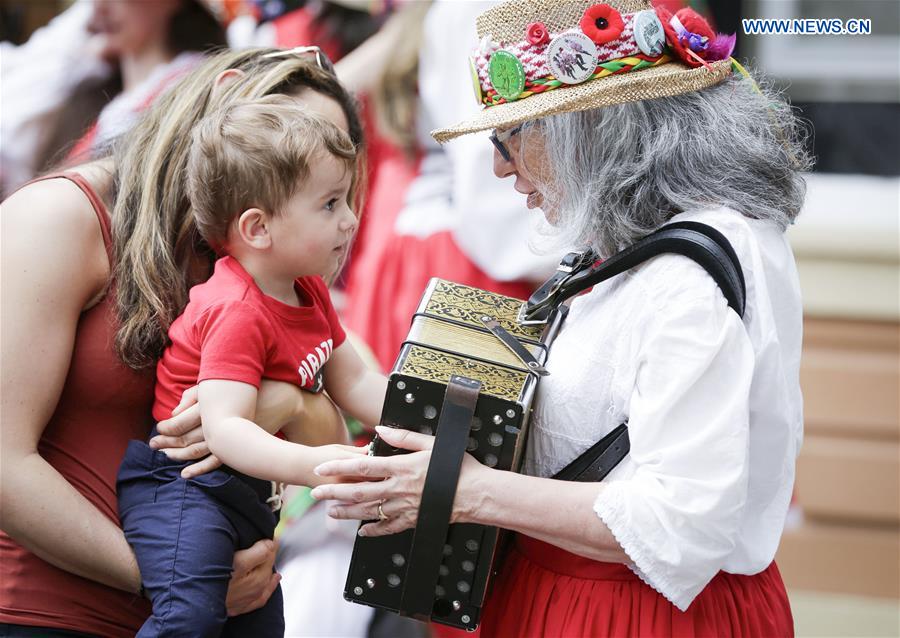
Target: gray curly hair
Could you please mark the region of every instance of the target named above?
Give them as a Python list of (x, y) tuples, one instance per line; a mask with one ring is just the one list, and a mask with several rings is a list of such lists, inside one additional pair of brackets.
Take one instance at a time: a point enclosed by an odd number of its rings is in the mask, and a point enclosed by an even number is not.
[(529, 136), (542, 135), (545, 160), (534, 178), (555, 212), (554, 231), (562, 246), (589, 246), (608, 256), (648, 234), (682, 211), (725, 206), (750, 218), (772, 220), (784, 229), (797, 217), (806, 192), (801, 172), (811, 169), (812, 161), (804, 146), (808, 131), (781, 96), (768, 88), (758, 90), (749, 79), (737, 76), (707, 89), (671, 97), (549, 116), (522, 130), (522, 144), (530, 144)]

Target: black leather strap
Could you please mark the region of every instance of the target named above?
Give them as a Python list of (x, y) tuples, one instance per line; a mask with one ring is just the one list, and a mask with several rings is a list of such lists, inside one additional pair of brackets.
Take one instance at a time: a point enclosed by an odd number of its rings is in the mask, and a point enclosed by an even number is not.
[[(577, 293), (625, 271), (657, 255), (670, 252), (680, 254), (692, 259), (704, 268), (714, 279), (726, 298), (730, 307), (742, 318), (745, 310), (746, 286), (739, 260), (732, 246), (720, 232), (708, 225), (696, 222), (677, 222), (666, 226), (600, 264), (582, 270), (557, 283), (554, 303), (559, 304)], [(623, 423), (552, 477), (561, 480), (596, 482), (601, 480), (629, 453), (630, 447), (627, 424)], [(540, 300), (539, 312), (547, 311), (547, 298)], [(528, 315), (527, 304), (523, 314)]]
[(551, 478), (559, 480), (572, 481), (595, 482), (601, 481), (630, 451), (630, 443), (627, 430), (627, 426), (624, 422)]
[[(540, 318), (567, 299), (586, 289), (634, 267), (655, 256), (666, 253), (680, 254), (693, 260), (704, 268), (713, 278), (722, 291), (730, 307), (743, 317), (745, 302), (745, 285), (741, 268), (733, 248), (723, 235), (710, 226), (695, 222), (679, 222), (665, 226), (601, 263), (574, 272), (569, 276), (560, 278), (560, 272), (553, 276), (556, 280), (552, 287), (543, 286), (531, 296), (522, 311), (525, 319)], [(581, 264), (591, 263), (586, 257)]]
[(405, 614), (424, 621), (430, 620), (434, 603), (434, 593), (438, 578), (462, 461), (481, 385), (479, 381), (452, 375), (446, 390), (433, 449), (424, 485), (417, 524), (414, 533), (408, 562), (409, 566), (401, 599), (401, 608)]

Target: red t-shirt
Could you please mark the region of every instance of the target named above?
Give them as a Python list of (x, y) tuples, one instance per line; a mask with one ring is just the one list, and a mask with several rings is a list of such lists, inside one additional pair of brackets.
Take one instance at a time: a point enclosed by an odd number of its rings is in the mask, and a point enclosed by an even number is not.
[(191, 289), (189, 302), (181, 316), (171, 326), (169, 332), (171, 343), (157, 365), (157, 381), (153, 415), (156, 420), (169, 419), (184, 390), (202, 381), (214, 379), (244, 382), (258, 387), (262, 378), (288, 382), (309, 390), (315, 386), (318, 373), (333, 351), (344, 342), (345, 334), (331, 302), (328, 290), (320, 276), (298, 277), (294, 287), (303, 306), (291, 306), (264, 294), (236, 259), (229, 256), (218, 260), (212, 278)]

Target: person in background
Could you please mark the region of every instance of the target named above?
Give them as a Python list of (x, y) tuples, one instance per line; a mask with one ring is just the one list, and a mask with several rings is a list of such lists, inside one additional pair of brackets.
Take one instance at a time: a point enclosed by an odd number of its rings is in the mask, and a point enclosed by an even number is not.
[(0, 126), (4, 142), (0, 157), (0, 180), (5, 195), (51, 165), (82, 163), (103, 153), (112, 140), (130, 128), (139, 116), (163, 91), (200, 60), (203, 52), (226, 45), (224, 26), (232, 16), (224, 10), (227, 4), (210, 0), (80, 0), (18, 48), (3, 42), (1, 61), (4, 116)]
[(161, 94), (200, 61), (204, 52), (226, 46), (224, 3), (208, 0), (95, 0), (91, 28), (102, 41), (100, 56), (114, 61), (122, 90), (101, 111), (96, 121), (78, 140), (66, 157), (69, 164), (84, 162), (94, 158), (112, 141), (130, 129), (140, 115)]
[[(2, 383), (3, 443), (0, 470), (0, 630), (9, 636), (99, 635), (113, 637), (133, 636), (149, 614), (149, 602), (139, 595), (142, 577), (119, 524), (115, 490), (116, 475), (129, 439), (145, 439), (151, 429), (155, 366), (165, 346), (167, 329), (188, 302), (188, 289), (210, 277), (216, 254), (200, 237), (189, 208), (185, 175), (192, 129), (203, 116), (222, 105), (272, 94), (286, 94), (345, 130), (358, 148), (365, 145), (354, 101), (316, 55), (272, 55), (271, 48), (219, 53), (191, 71), (145, 115), (141, 125), (110, 156), (65, 173), (49, 175), (20, 189), (2, 204), (2, 297), (0, 321), (0, 379)], [(327, 396), (310, 394), (285, 383), (263, 381), (257, 401), (256, 418), (260, 424), (276, 424), (300, 417), (312, 425), (310, 446), (340, 440), (343, 423)], [(262, 607), (279, 583), (272, 571), (275, 549), (272, 541), (262, 541), (237, 554), (227, 605), (231, 616)], [(196, 388), (187, 390), (170, 418), (158, 424), (153, 446), (180, 460), (201, 459), (198, 473), (217, 465), (202, 436)]]

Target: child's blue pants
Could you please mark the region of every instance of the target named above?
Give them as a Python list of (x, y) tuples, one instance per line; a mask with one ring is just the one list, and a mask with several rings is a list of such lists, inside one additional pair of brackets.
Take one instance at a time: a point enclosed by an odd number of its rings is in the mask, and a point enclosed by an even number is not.
[(269, 483), (252, 479), (248, 481), (220, 469), (192, 479), (181, 479), (180, 472), (186, 463), (172, 461), (164, 454), (139, 441), (131, 441), (120, 469), (117, 486), (120, 518), (126, 537), (136, 554), (145, 590), (153, 604), (153, 613), (136, 635), (140, 638), (165, 636), (192, 637), (282, 637), (284, 632), (283, 601), (279, 586), (265, 606), (253, 612), (231, 618), (226, 615), (225, 599), (235, 551), (249, 547), (258, 540), (273, 537), (276, 518), (264, 500)]

